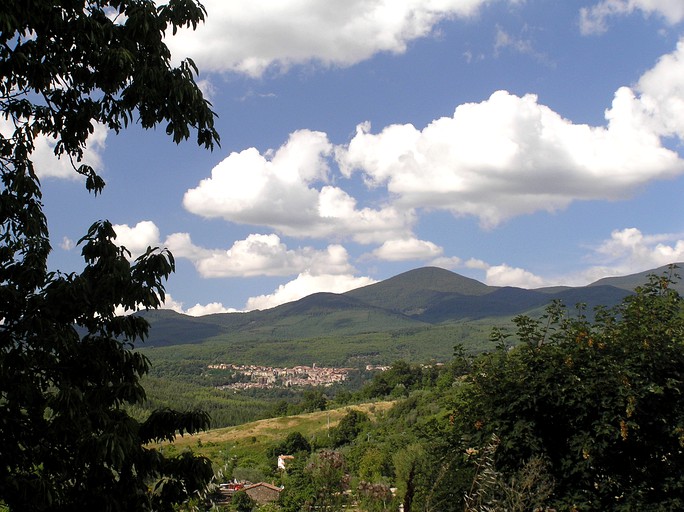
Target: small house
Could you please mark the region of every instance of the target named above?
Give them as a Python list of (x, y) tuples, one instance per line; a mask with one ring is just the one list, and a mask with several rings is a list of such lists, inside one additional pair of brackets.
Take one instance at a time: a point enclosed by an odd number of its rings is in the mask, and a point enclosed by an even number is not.
[(282, 488), (263, 482), (257, 483), (244, 487), (244, 492), (258, 504), (261, 505), (278, 500), (281, 492)]

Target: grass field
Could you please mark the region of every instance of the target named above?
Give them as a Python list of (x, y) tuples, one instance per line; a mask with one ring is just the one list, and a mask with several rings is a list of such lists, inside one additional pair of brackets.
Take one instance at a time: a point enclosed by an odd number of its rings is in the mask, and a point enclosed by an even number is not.
[(168, 455), (190, 449), (196, 454), (206, 456), (219, 467), (231, 460), (238, 460), (242, 464), (261, 465), (267, 462), (267, 451), (272, 445), (285, 439), (290, 433), (298, 431), (308, 439), (314, 439), (320, 436), (327, 436), (328, 429), (335, 427), (343, 416), (352, 408), (367, 413), (372, 420), (390, 408), (394, 404), (393, 400), (346, 406), (342, 408), (284, 417), (265, 419), (233, 427), (215, 429), (189, 436), (178, 436), (173, 444), (165, 443), (158, 446)]

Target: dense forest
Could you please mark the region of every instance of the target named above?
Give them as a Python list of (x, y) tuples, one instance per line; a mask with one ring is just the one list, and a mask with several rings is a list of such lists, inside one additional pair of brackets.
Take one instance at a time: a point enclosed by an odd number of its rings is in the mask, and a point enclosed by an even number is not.
[[(386, 372), (378, 373), (357, 392), (342, 394), (346, 403), (392, 400), (390, 409), (343, 408), (332, 426), (322, 430), (303, 424), (299, 430), (283, 429), (281, 436), (264, 441), (255, 435), (228, 446), (217, 441), (167, 447), (170, 451), (190, 448), (213, 459), (218, 481), (239, 478), (270, 481), (284, 486), (278, 502), (260, 507), (243, 499), (232, 504), (237, 510), (341, 510), (347, 506), (366, 511), (397, 510), (400, 504), (404, 511), (679, 510), (684, 506), (684, 483), (680, 477), (684, 456), (684, 323), (681, 297), (672, 287), (673, 275), (654, 276), (616, 308), (599, 309), (591, 322), (580, 305), (573, 311), (554, 301), (540, 318), (518, 316), (509, 329), (494, 328), (491, 336), (496, 349), (474, 357), (457, 345), (450, 361), (442, 365), (419, 365), (397, 360)], [(308, 391), (309, 406), (323, 410), (341, 406), (334, 401), (316, 401), (317, 391)], [(285, 471), (276, 469), (276, 458), (280, 453), (295, 456)]]

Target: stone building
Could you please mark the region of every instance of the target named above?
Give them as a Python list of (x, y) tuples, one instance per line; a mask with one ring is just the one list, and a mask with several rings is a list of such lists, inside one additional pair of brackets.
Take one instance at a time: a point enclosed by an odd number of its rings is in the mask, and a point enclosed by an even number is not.
[(269, 502), (278, 501), (282, 488), (263, 482), (258, 483), (247, 486), (243, 489), (245, 493), (253, 499), (257, 504), (262, 505)]

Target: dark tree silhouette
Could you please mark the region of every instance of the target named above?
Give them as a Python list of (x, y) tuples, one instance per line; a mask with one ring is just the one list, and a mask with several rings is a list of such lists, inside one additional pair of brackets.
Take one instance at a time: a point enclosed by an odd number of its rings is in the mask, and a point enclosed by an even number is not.
[(94, 131), (96, 122), (117, 133), (135, 121), (146, 129), (164, 123), (167, 133), (178, 143), (195, 131), (198, 143), (211, 149), (218, 141), (213, 112), (194, 81), (196, 70), (191, 60), (172, 67), (163, 35), (185, 25), (194, 27), (204, 19), (205, 11), (195, 0), (173, 0), (159, 7), (153, 0), (4, 0), (0, 5), (0, 166), (2, 186), (0, 190), (0, 440), (0, 500), (12, 510), (166, 510), (204, 487), (212, 472), (208, 460), (186, 455), (168, 459), (147, 444), (208, 427), (208, 415), (198, 412), (156, 411), (142, 424), (126, 414), (125, 405), (139, 403), (146, 397), (139, 378), (149, 370), (149, 360), (131, 349), (147, 335), (148, 324), (137, 316), (117, 316), (116, 309), (157, 308), (164, 299), (164, 281), (175, 268), (171, 254), (153, 247), (132, 263), (128, 252), (114, 243), (115, 235), (110, 222), (96, 222), (80, 242), (86, 268), (79, 274), (48, 271), (47, 260), (51, 249), (47, 219), (43, 211), (41, 188), (32, 157), (39, 137), (53, 138), (57, 156), (71, 161), (75, 171), (84, 176), (87, 189), (98, 195), (105, 183), (83, 158), (88, 136)]

